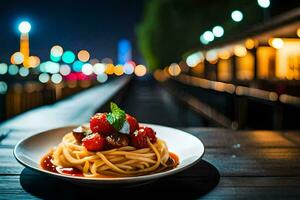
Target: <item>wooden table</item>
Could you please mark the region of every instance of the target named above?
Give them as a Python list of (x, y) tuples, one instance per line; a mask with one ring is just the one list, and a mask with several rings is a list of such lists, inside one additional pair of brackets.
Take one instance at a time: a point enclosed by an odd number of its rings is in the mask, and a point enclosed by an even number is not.
[(71, 184), (52, 177), (46, 176), (25, 168), (18, 163), (14, 158), (12, 153), (14, 145), (21, 139), (26, 137), (26, 132), (21, 131), (12, 133), (0, 143), (0, 199), (22, 199), (45, 198), (56, 198), (60, 197), (69, 198), (82, 198), (87, 199), (97, 194), (99, 200), (103, 196), (109, 196), (115, 199), (120, 197), (132, 199), (146, 197), (160, 198), (164, 196), (169, 199), (182, 196), (186, 199), (194, 198), (215, 199), (234, 199), (238, 198), (265, 199), (300, 199), (300, 132), (294, 131), (283, 132), (273, 131), (240, 131), (236, 132), (229, 130), (210, 128), (196, 128), (182, 128), (182, 129), (196, 136), (202, 140), (206, 148), (203, 160), (191, 168), (183, 172), (147, 185), (131, 188), (122, 189), (118, 188), (89, 188)]

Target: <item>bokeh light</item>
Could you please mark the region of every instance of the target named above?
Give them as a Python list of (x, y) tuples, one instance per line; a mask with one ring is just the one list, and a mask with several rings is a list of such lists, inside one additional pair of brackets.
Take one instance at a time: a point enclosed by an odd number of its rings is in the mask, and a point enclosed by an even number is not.
[(63, 54), (63, 48), (61, 46), (57, 45), (56, 45), (52, 47), (50, 51), (50, 56), (57, 57), (61, 57)]
[(45, 71), (49, 73), (54, 74), (59, 72), (59, 64), (51, 61), (47, 61), (45, 64)]
[(63, 53), (62, 58), (63, 62), (64, 62), (68, 64), (73, 63), (75, 59), (75, 54), (71, 51), (67, 51)]
[(213, 33), (215, 37), (222, 37), (224, 34), (224, 30), (222, 26), (215, 26), (212, 30)]
[(105, 72), (106, 66), (105, 64), (101, 63), (97, 63), (95, 64), (94, 64), (93, 68), (93, 72), (98, 75), (101, 74), (103, 74)]
[(169, 66), (168, 71), (171, 76), (177, 76), (181, 73), (181, 69), (179, 65), (177, 63), (173, 63)]
[(200, 37), (200, 42), (205, 45), (206, 45), (210, 42), (206, 40), (202, 34)]
[(269, 44), (274, 48), (277, 49), (281, 49), (284, 45), (284, 43), (282, 39), (280, 38), (276, 38), (269, 40)]
[(38, 78), (41, 83), (47, 83), (48, 82), (50, 78), (49, 74), (45, 73), (41, 73)]
[(123, 75), (124, 71), (123, 70), (123, 66), (121, 65), (116, 65), (114, 68), (114, 74), (118, 76), (119, 76)]
[(234, 48), (234, 54), (239, 57), (243, 57), (247, 55), (247, 49), (242, 45), (236, 45)]
[(97, 81), (101, 83), (103, 83), (107, 81), (108, 79), (108, 78), (107, 74), (103, 73), (98, 75), (97, 76)]
[(126, 62), (123, 69), (124, 73), (128, 75), (133, 74), (134, 70), (134, 66), (131, 62), (127, 62), (127, 64)]
[(50, 60), (54, 62), (58, 62), (62, 59), (61, 58), (60, 56), (56, 57), (52, 55), (50, 55)]
[(200, 63), (200, 62), (204, 61), (204, 58), (203, 53), (199, 52), (192, 54), (187, 57), (186, 62), (189, 67), (194, 67)]
[(93, 72), (93, 66), (89, 63), (85, 63), (82, 67), (82, 73), (86, 75), (91, 75)]
[(30, 56), (28, 59), (28, 61), (29, 67), (33, 67), (31, 68), (37, 67), (40, 63), (40, 58), (36, 56)]
[(71, 73), (71, 69), (69, 65), (66, 64), (62, 64), (64, 65), (61, 65), (59, 71), (61, 75), (66, 76), (70, 74)]
[(0, 74), (2, 75), (7, 73), (8, 69), (8, 65), (5, 63), (0, 63)]
[(77, 56), (79, 60), (83, 62), (87, 62), (90, 58), (90, 55), (88, 51), (86, 50), (82, 50), (78, 52)]
[(231, 17), (233, 21), (238, 22), (242, 21), (243, 17), (243, 13), (242, 12), (238, 10), (234, 10), (231, 14)]
[(245, 45), (247, 49), (253, 49), (255, 46), (255, 41), (253, 39), (249, 38), (245, 41)]
[(28, 33), (31, 29), (31, 25), (28, 21), (24, 21), (20, 23), (18, 27), (18, 28), (21, 33)]
[(82, 62), (77, 60), (77, 61), (74, 62), (72, 66), (73, 70), (76, 72), (81, 72), (83, 64), (85, 63)]
[(110, 58), (105, 58), (101, 60), (102, 63), (109, 64), (113, 64), (113, 60)]
[(137, 65), (135, 68), (134, 72), (136, 76), (137, 76), (141, 77), (145, 75), (147, 71), (146, 67), (143, 65)]
[(18, 64), (16, 65), (21, 64), (24, 62), (24, 55), (20, 52), (16, 52), (12, 55), (11, 59), (11, 63), (14, 64)]
[(214, 62), (218, 59), (218, 55), (216, 50), (214, 49), (207, 51), (206, 54), (206, 60), (210, 62), (210, 63)]
[(106, 74), (112, 75), (114, 72), (114, 65), (112, 64), (107, 64), (106, 67), (106, 71), (105, 69)]
[(17, 74), (19, 70), (18, 66), (14, 65), (10, 65), (8, 69), (8, 73), (11, 75), (16, 75)]
[(93, 65), (96, 65), (94, 64), (101, 62), (96, 58), (94, 58), (90, 60), (89, 63)]
[(6, 82), (2, 81), (0, 81), (0, 94), (5, 94), (7, 92), (8, 88), (8, 86)]
[(258, 5), (263, 8), (268, 8), (270, 5), (270, 0), (257, 0)]
[(210, 42), (214, 40), (214, 36), (213, 32), (209, 31), (205, 31), (203, 34), (204, 41), (205, 40), (209, 42)]
[(29, 75), (29, 69), (24, 67), (21, 67), (19, 70), (19, 75), (23, 77), (25, 77)]
[(59, 84), (62, 80), (62, 76), (59, 74), (53, 74), (51, 77), (51, 81), (55, 84)]

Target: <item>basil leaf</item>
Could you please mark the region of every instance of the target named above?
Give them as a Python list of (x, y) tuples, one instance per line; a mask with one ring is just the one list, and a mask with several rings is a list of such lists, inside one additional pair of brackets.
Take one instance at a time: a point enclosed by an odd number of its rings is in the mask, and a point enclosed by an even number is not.
[(120, 109), (115, 103), (111, 102), (110, 109), (111, 107), (111, 112), (107, 114), (107, 120), (118, 132), (121, 129), (126, 119), (126, 115), (124, 110)]

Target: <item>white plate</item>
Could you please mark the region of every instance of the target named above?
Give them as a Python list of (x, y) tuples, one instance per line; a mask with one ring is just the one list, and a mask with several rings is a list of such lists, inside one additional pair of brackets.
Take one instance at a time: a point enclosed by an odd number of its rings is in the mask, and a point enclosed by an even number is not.
[(53, 146), (57, 146), (61, 141), (63, 136), (76, 127), (67, 127), (55, 129), (36, 134), (21, 141), (15, 146), (14, 153), (15, 158), (22, 164), (25, 166), (43, 173), (47, 174), (76, 183), (89, 185), (94, 184), (126, 184), (130, 183), (133, 184), (147, 182), (177, 173), (191, 166), (201, 160), (204, 153), (204, 147), (201, 141), (197, 138), (183, 131), (168, 127), (150, 124), (144, 124), (154, 129), (157, 133), (157, 137), (165, 141), (166, 141), (169, 151), (175, 153), (179, 158), (179, 165), (175, 168), (171, 170), (154, 174), (132, 177), (110, 178), (91, 178), (71, 176), (50, 172), (40, 168), (39, 164), (41, 159)]

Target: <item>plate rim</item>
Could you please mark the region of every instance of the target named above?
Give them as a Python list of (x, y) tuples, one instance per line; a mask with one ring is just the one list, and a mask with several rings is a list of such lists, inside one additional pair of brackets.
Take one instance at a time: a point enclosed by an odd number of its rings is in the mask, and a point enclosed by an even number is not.
[(66, 179), (74, 181), (85, 181), (103, 183), (113, 183), (136, 182), (153, 180), (176, 174), (183, 171), (184, 170), (193, 166), (203, 159), (201, 158), (204, 156), (205, 152), (205, 147), (203, 143), (200, 139), (193, 135), (185, 131), (175, 128), (156, 124), (142, 123), (139, 124), (146, 125), (153, 125), (159, 127), (167, 128), (182, 132), (185, 134), (190, 136), (197, 140), (202, 146), (203, 147), (203, 151), (201, 155), (195, 160), (189, 164), (184, 166), (180, 168), (174, 168), (170, 170), (162, 172), (146, 175), (127, 177), (106, 178), (88, 177), (83, 177), (66, 175), (48, 171), (41, 168), (37, 168), (26, 163), (20, 158), (18, 156), (16, 151), (20, 145), (31, 138), (44, 133), (46, 132), (53, 131), (66, 128), (72, 128), (81, 125), (70, 125), (51, 129), (36, 133), (25, 138), (19, 141), (15, 146), (13, 152), (13, 154), (16, 160), (22, 165), (26, 168), (27, 167), (37, 172), (46, 174), (54, 177)]

